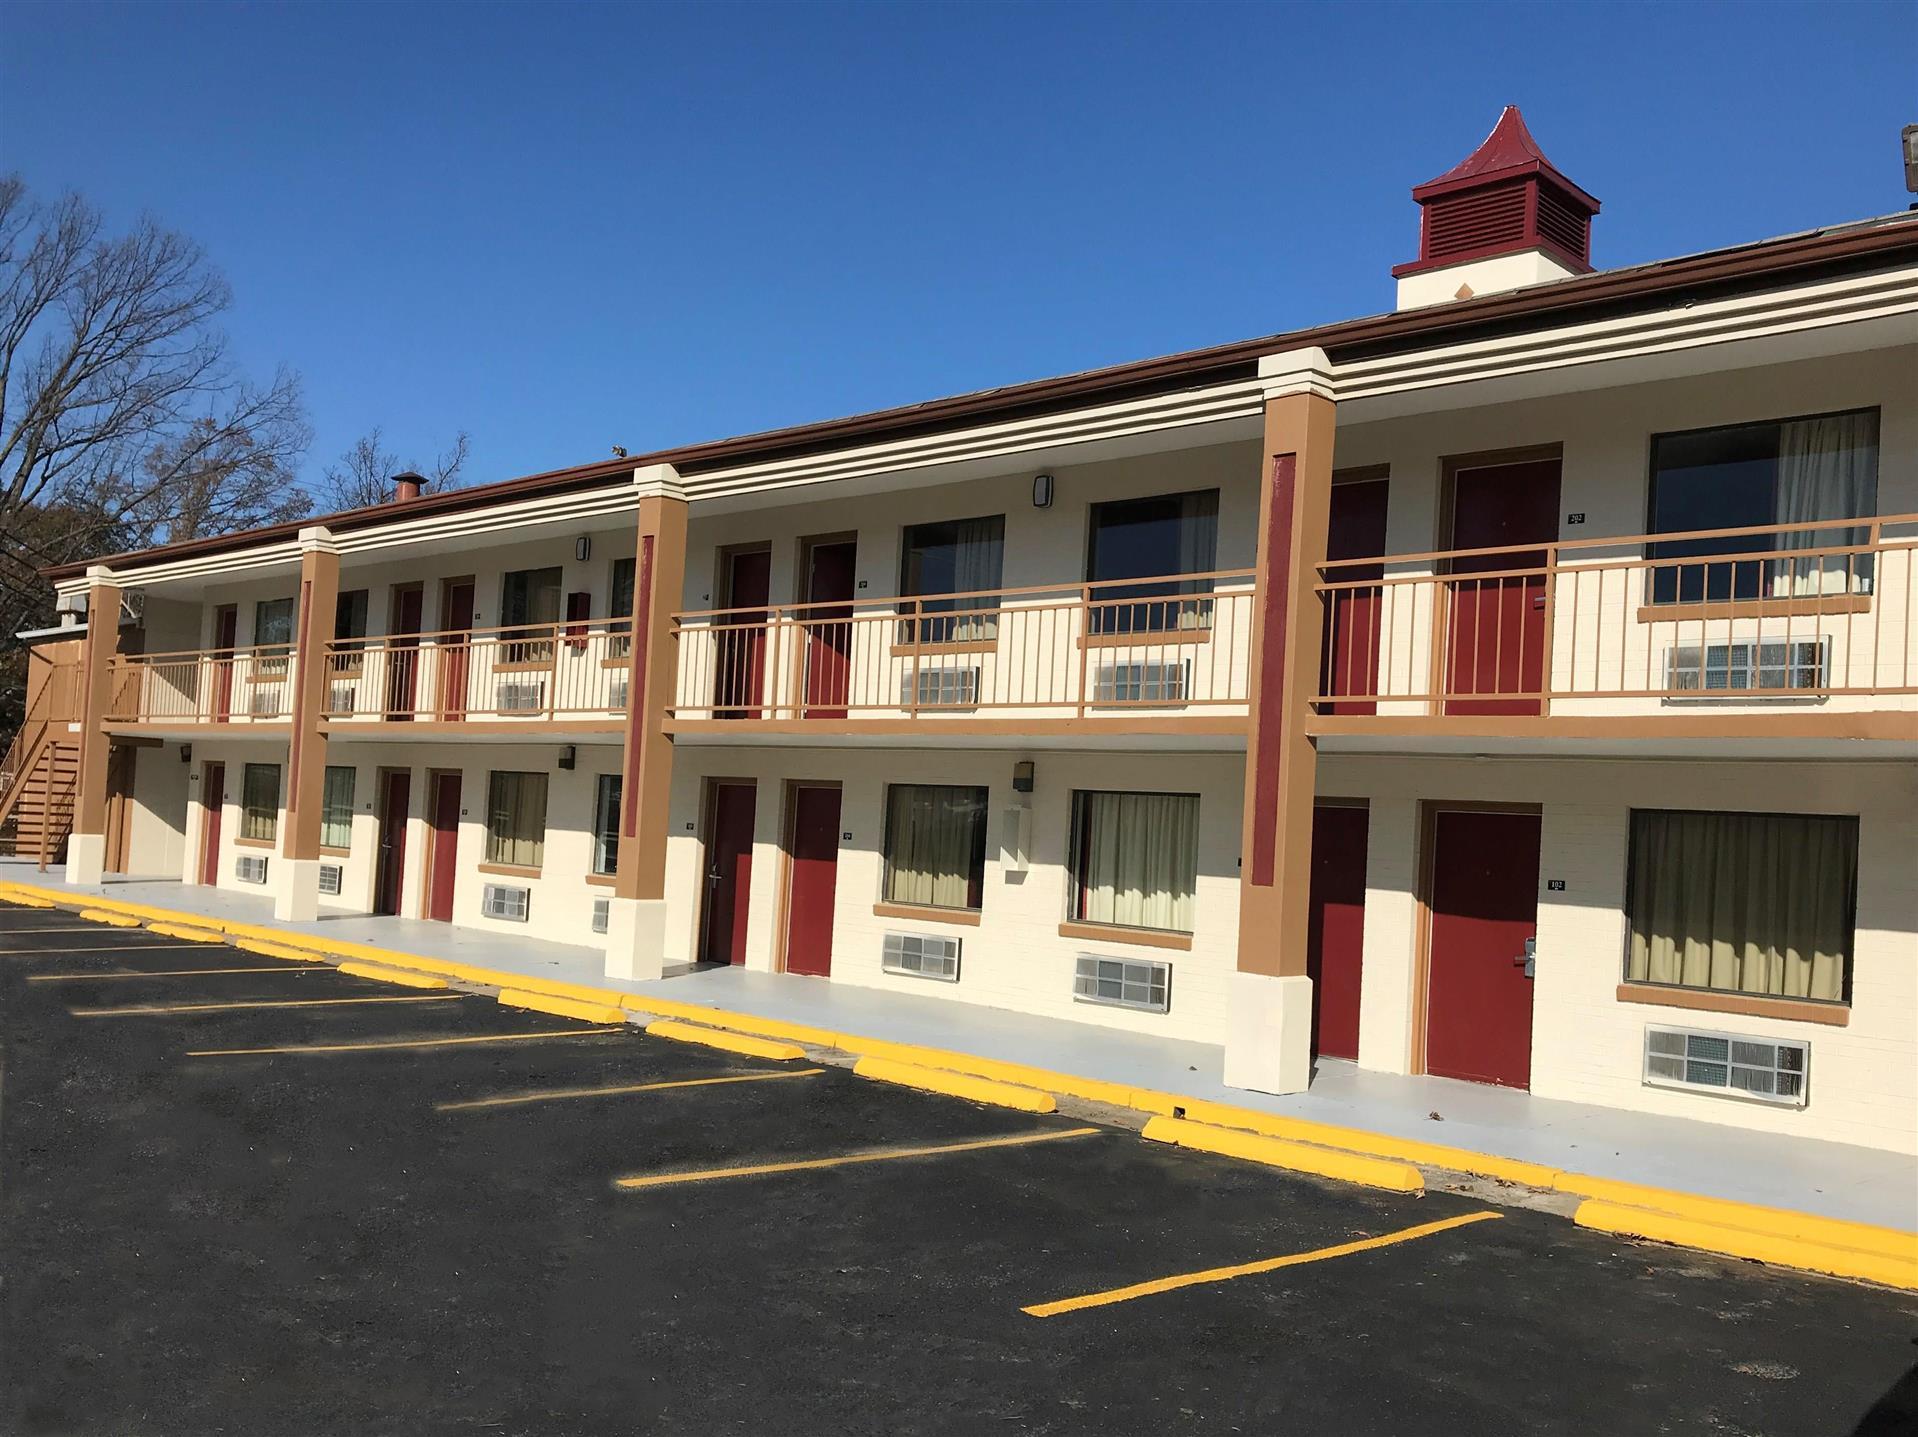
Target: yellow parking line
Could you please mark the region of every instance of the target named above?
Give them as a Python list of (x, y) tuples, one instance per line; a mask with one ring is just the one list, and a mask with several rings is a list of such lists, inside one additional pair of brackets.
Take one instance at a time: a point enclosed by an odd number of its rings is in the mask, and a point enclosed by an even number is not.
[(615, 1180), (616, 1188), (631, 1190), (722, 1179), (825, 1169), (885, 1161), (937, 1156), (1069, 1139), (1101, 1134), (1102, 1128), (1086, 1127), (946, 1144), (879, 1149), (831, 1157), (697, 1171), (628, 1177)]
[(119, 979), (191, 977), (224, 974), (248, 974), (269, 973), (289, 975), (298, 975), (311, 970), (291, 969), (278, 964), (268, 967), (241, 967), (101, 973), (97, 972), (42, 974), (27, 975), (26, 982), (62, 982)]
[(463, 993), (441, 995), (290, 1000), (265, 1000), (195, 1004), (148, 1005), (93, 1009), (69, 1009), (70, 1014), (77, 1017), (155, 1015), (174, 1013), (195, 1013), (249, 1009), (302, 1008), (364, 1004), (419, 1003), (453, 1001), (471, 996)]
[(608, 1096), (677, 1089), (815, 1076), (823, 1073), (824, 1069), (811, 1069), (602, 1087), (544, 1090), (526, 1093), (436, 1104), (435, 1111), (452, 1111), (506, 1107), (555, 1100)]
[(1261, 1261), (1182, 1274), (1100, 1292), (1025, 1307), (1021, 1310), (1032, 1317), (1044, 1318), (1118, 1303), (1188, 1287), (1260, 1274), (1398, 1244), (1467, 1225), (1500, 1218), (1503, 1214), (1486, 1211), (1455, 1217), (1409, 1228), (1398, 1232)]
[(196, 943), (159, 943), (129, 948), (126, 944), (103, 946), (64, 946), (30, 949), (0, 949), (0, 956), (43, 957), (54, 957), (80, 953), (144, 953), (191, 948), (204, 951), (205, 945)]
[(427, 1048), (466, 1044), (484, 1044), (549, 1039), (573, 1039), (578, 1037), (630, 1032), (624, 1025), (617, 1027), (561, 1030), (552, 1032), (465, 1036), (426, 1039), (377, 1041), (339, 1044), (310, 1044), (214, 1050), (188, 1050), (185, 1056), (227, 1056), (335, 1052)]

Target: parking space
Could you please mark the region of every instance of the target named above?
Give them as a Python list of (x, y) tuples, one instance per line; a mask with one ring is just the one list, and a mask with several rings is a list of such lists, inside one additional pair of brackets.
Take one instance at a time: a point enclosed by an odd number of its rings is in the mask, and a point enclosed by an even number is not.
[(500, 1007), (484, 996), (418, 994), (307, 965), (77, 923), (70, 913), (0, 908), (0, 1431), (25, 1433), (1172, 1432), (1894, 1432), (1918, 1420), (1918, 1298), (1581, 1232), (1553, 1215), (1435, 1191), (1421, 1200), (1311, 1180), (1143, 1141), (1127, 1128), (1066, 1114), (1037, 1117), (864, 1081), (829, 1061), (770, 1062)]

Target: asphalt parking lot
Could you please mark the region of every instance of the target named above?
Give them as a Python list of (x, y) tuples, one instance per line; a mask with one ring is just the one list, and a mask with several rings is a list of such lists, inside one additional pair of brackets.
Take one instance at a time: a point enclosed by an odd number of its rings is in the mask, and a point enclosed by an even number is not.
[(773, 1063), (502, 1008), (484, 996), (417, 994), (311, 966), (85, 924), (69, 913), (0, 906), (0, 1431), (7, 1434), (688, 1433), (1524, 1433), (1891, 1434), (1918, 1431), (1918, 1297), (1590, 1234), (1552, 1215), (1434, 1191), (1422, 1199), (1380, 1194), (1147, 1143), (1130, 1130), (1062, 1115), (1035, 1117), (865, 1081), (830, 1063)]

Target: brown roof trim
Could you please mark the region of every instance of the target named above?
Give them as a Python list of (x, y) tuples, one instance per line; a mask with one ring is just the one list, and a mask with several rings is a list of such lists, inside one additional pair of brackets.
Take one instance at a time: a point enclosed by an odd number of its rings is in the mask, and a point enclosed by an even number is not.
[[(750, 461), (770, 461), (878, 440), (907, 438), (990, 417), (1011, 420), (1091, 402), (1112, 402), (1251, 376), (1261, 355), (1308, 346), (1322, 347), (1335, 362), (1413, 350), (1442, 336), (1448, 343), (1648, 306), (1649, 301), (1679, 292), (1689, 301), (1806, 272), (1867, 268), (1918, 249), (1918, 215), (1900, 215), (1569, 279), (1496, 295), (1354, 320), (853, 416), (562, 469), (414, 500), (402, 506), (408, 516), (450, 512), (588, 487), (646, 464), (671, 463), (686, 475)], [(46, 569), (49, 580), (79, 576), (91, 562), (120, 567), (231, 550), (296, 537), (301, 528), (319, 523), (341, 533), (392, 519), (396, 506), (385, 504), (288, 524), (218, 536)]]

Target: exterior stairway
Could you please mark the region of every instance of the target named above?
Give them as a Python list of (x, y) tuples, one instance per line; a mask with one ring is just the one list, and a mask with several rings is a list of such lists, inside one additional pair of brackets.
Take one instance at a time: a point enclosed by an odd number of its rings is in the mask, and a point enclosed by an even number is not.
[(71, 831), (78, 774), (79, 747), (67, 737), (46, 735), (42, 725), (30, 724), (15, 743), (20, 752), (9, 756), (9, 766), (0, 770), (0, 854), (39, 861), (43, 865), (64, 862), (67, 839)]

